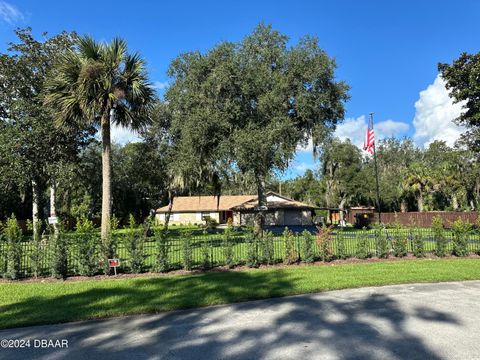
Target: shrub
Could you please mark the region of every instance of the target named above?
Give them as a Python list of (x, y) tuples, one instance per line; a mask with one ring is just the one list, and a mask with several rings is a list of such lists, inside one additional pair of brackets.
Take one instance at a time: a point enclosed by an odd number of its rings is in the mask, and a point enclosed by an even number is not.
[(425, 252), (423, 235), (421, 230), (417, 228), (413, 228), (415, 229), (410, 230), (410, 236), (412, 240), (413, 246), (413, 252), (414, 256), (419, 257), (425, 257)]
[(318, 245), (320, 259), (323, 261), (331, 261), (333, 258), (333, 241), (331, 233), (332, 233), (332, 228), (325, 225), (321, 226), (323, 227), (318, 227), (318, 231), (316, 237), (317, 247)]
[(249, 233), (246, 238), (247, 254), (246, 265), (249, 267), (258, 267), (259, 265), (258, 248), (258, 242), (257, 237), (252, 233), (254, 232), (249, 232)]
[(295, 248), (295, 238), (293, 234), (288, 228), (289, 227), (285, 227), (283, 234), (284, 248), (285, 246), (284, 263), (287, 264), (292, 264), (298, 261), (298, 253)]
[(11, 279), (16, 279), (19, 277), (21, 269), (21, 247), (22, 233), (20, 228), (18, 225), (15, 215), (12, 214), (10, 218), (7, 219), (4, 230), (4, 235), (6, 242), (6, 270), (4, 276)]
[(99, 271), (101, 243), (100, 238), (94, 226), (92, 221), (85, 218), (79, 218), (76, 224), (75, 239), (78, 252), (79, 274), (89, 276), (96, 274)]
[(309, 231), (305, 230), (302, 233), (302, 239), (303, 257), (303, 261), (310, 263), (314, 262), (315, 258), (314, 247), (314, 239), (312, 235)]
[(336, 243), (335, 250), (335, 257), (338, 259), (346, 259), (348, 258), (344, 234), (339, 233), (336, 238), (335, 245)]
[(202, 258), (202, 263), (201, 265), (203, 270), (209, 269), (211, 266), (211, 242), (206, 237), (201, 241), (200, 246), (200, 247)]
[(445, 235), (445, 231), (444, 227), (443, 220), (440, 216), (435, 216), (432, 220), (432, 229), (434, 238), (436, 245), (435, 254), (440, 257), (444, 257), (444, 256), (448, 255), (447, 245), (448, 247), (448, 241)]
[(209, 216), (205, 216), (204, 219), (205, 223), (205, 227), (208, 229), (214, 229), (219, 225), (217, 221)]
[(229, 218), (227, 222), (227, 226), (224, 232), (223, 237), (223, 253), (225, 260), (225, 264), (228, 268), (232, 268), (234, 264), (234, 251), (232, 233), (233, 227), (231, 218)]
[(408, 243), (409, 239), (408, 238), (402, 230), (402, 227), (400, 223), (396, 222), (394, 225), (393, 229), (395, 230), (392, 242), (393, 253), (395, 257), (403, 257), (407, 256), (408, 252)]
[(57, 225), (57, 230), (56, 234), (51, 226), (49, 227), (51, 236), (49, 241), (50, 263), (50, 269), (52, 277), (61, 278), (66, 278), (68, 274), (68, 241), (66, 236), (64, 232), (63, 223), (59, 221)]
[(360, 259), (364, 259), (368, 258), (372, 256), (370, 249), (370, 241), (366, 227), (364, 227), (360, 233), (358, 237), (359, 237), (358, 242), (356, 253), (356, 257)]
[(182, 243), (182, 256), (183, 268), (188, 271), (192, 270), (193, 265), (193, 261), (192, 240), (192, 232), (186, 232)]
[(7, 248), (5, 239), (4, 235), (4, 231), (3, 224), (0, 220), (0, 274), (5, 277), (6, 275), (7, 263), (6, 248)]
[(456, 256), (461, 256), (461, 257), (469, 255), (468, 245), (469, 239), (469, 234), (472, 228), (471, 224), (469, 222), (465, 222), (459, 218), (453, 222), (452, 227), (452, 231), (454, 236), (453, 243), (453, 254)]
[(377, 224), (375, 225), (374, 226), (374, 232), (376, 243), (376, 251), (377, 257), (382, 258), (388, 258), (390, 250), (390, 246), (386, 231), (382, 225), (381, 224)]
[(136, 226), (134, 216), (130, 213), (128, 227), (125, 233), (124, 241), (126, 252), (127, 252), (130, 271), (133, 273), (139, 273), (143, 271), (145, 258), (144, 251), (144, 232)]
[(168, 256), (170, 248), (170, 244), (168, 240), (168, 230), (165, 228), (157, 228), (154, 233), (157, 247), (156, 262), (156, 267), (157, 271), (162, 272), (167, 272), (170, 268), (169, 260)]
[(261, 250), (262, 256), (262, 262), (263, 262), (270, 265), (274, 264), (274, 238), (273, 233), (269, 231), (265, 231), (262, 238), (259, 243), (260, 243)]

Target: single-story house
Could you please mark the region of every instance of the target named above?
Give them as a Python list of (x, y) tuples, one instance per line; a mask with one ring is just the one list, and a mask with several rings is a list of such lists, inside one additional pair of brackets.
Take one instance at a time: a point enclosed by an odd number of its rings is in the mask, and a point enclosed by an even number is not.
[[(184, 196), (174, 198), (169, 222), (172, 224), (201, 224), (207, 216), (222, 224), (227, 223), (228, 219), (231, 218), (234, 226), (246, 225), (252, 222), (258, 209), (257, 195), (225, 195), (220, 197), (212, 196)], [(312, 225), (313, 214), (315, 207), (286, 197), (272, 192), (267, 193), (266, 226), (275, 226)], [(156, 219), (158, 223), (164, 223), (169, 209), (169, 205), (159, 208), (156, 212)]]

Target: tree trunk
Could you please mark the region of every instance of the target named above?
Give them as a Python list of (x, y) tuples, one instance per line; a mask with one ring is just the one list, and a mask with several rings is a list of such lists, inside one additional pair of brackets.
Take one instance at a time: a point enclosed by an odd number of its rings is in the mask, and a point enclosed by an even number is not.
[[(56, 200), (56, 185), (55, 181), (52, 180), (52, 182), (50, 186), (50, 207), (49, 216), (52, 217), (56, 217), (56, 208), (55, 204)], [(54, 223), (53, 226), (55, 236), (58, 232), (58, 227), (56, 223)]]
[(33, 232), (33, 236), (36, 240), (40, 235), (39, 233), (40, 229), (39, 222), (40, 221), (39, 208), (39, 200), (40, 200), (38, 184), (35, 180), (32, 180), (32, 220)]
[(453, 193), (452, 198), (452, 206), (454, 211), (457, 211), (459, 206), (458, 203), (458, 199), (455, 193), (454, 195)]
[(403, 213), (407, 212), (407, 205), (405, 199), (402, 199), (400, 203), (400, 211)]
[(344, 212), (344, 208), (346, 201), (345, 197), (344, 199), (343, 197), (339, 205), (339, 223), (341, 227), (345, 226)]
[(417, 204), (418, 210), (419, 212), (423, 212), (423, 193), (421, 192), (420, 191), (417, 197)]
[(104, 114), (101, 120), (102, 153), (102, 205), (101, 228), (101, 237), (104, 250), (108, 248), (110, 228), (111, 212), (111, 150), (110, 127), (110, 119), (108, 114)]
[(265, 213), (267, 209), (267, 200), (265, 190), (265, 176), (260, 173), (255, 173), (256, 181), (257, 185), (258, 207), (256, 210), (257, 212), (255, 215), (255, 223), (254, 230), (255, 236), (259, 237), (263, 237), (263, 231), (265, 223)]

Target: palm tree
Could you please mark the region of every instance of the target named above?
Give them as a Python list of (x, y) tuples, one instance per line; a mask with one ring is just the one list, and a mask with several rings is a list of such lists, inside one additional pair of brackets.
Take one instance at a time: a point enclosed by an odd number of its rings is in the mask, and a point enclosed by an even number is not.
[(67, 127), (72, 124), (94, 125), (100, 127), (102, 144), (102, 207), (101, 234), (103, 245), (108, 245), (109, 238), (111, 211), (111, 146), (110, 129), (112, 123), (137, 130), (145, 126), (150, 120), (150, 113), (155, 100), (154, 91), (148, 81), (144, 62), (137, 53), (131, 54), (127, 52), (127, 45), (124, 40), (116, 38), (109, 44), (99, 43), (90, 37), (86, 36), (79, 39), (78, 46), (74, 49), (61, 54), (46, 84), (45, 104), (51, 108), (60, 126)]

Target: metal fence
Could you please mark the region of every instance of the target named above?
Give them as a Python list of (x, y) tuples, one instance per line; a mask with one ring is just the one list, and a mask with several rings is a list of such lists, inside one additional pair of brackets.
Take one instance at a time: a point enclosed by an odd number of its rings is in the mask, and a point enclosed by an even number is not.
[[(230, 245), (226, 245), (224, 236), (220, 234), (189, 237), (192, 264), (193, 268), (222, 266), (226, 264), (226, 248), (230, 246), (233, 254), (233, 265), (245, 264), (252, 253), (261, 264), (263, 258), (261, 240), (253, 242), (248, 235), (232, 235), (229, 239)], [(339, 231), (331, 234), (329, 242), (329, 248), (331, 259), (356, 257), (361, 246), (366, 250), (369, 256), (377, 256), (379, 241), (378, 232), (372, 231)], [(167, 270), (179, 269), (183, 267), (184, 261), (186, 235), (167, 239), (165, 243), (161, 244), (152, 237), (146, 238), (143, 244), (143, 271), (156, 271), (158, 255), (162, 246), (166, 247), (167, 261)], [(21, 260), (21, 276), (33, 276), (34, 258), (39, 259), (39, 275), (49, 275), (52, 256), (50, 239), (46, 237), (36, 249), (32, 241), (24, 241), (20, 242)], [(403, 240), (409, 253), (413, 253), (415, 237), (420, 238), (426, 253), (431, 253), (435, 251), (438, 242), (430, 229), (387, 229), (382, 231), (390, 253), (396, 241)], [(306, 239), (302, 234), (293, 235), (294, 252), (298, 261), (304, 261), (306, 254), (306, 241), (310, 241), (313, 253), (315, 259), (320, 259), (323, 251), (318, 245), (314, 234)], [(68, 275), (80, 275), (80, 249), (77, 237), (69, 234), (67, 244)], [(117, 240), (116, 257), (120, 259), (121, 264), (118, 270), (122, 272), (130, 272), (131, 260), (124, 238), (120, 236)], [(273, 262), (282, 262), (286, 256), (284, 236), (276, 236), (272, 238), (273, 246)], [(480, 234), (478, 230), (473, 230), (466, 234), (468, 253), (480, 253)], [(0, 274), (6, 271), (7, 245), (6, 241), (0, 241)], [(454, 247), (455, 234), (449, 230), (445, 230), (443, 234), (447, 242), (447, 251), (451, 252)], [(100, 256), (100, 238), (98, 237), (98, 251), (93, 252), (98, 260), (98, 273), (101, 269)]]

